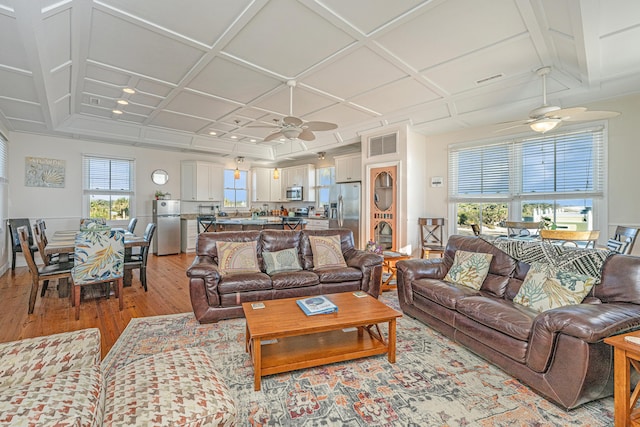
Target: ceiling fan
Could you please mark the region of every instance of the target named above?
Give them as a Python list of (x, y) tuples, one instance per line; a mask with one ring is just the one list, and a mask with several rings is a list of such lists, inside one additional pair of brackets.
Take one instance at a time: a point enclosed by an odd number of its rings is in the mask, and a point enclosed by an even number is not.
[(299, 139), (306, 141), (311, 141), (315, 139), (314, 131), (326, 131), (338, 128), (337, 124), (319, 121), (313, 121), (305, 122), (300, 118), (293, 116), (293, 89), (296, 85), (296, 80), (290, 80), (286, 82), (290, 89), (290, 106), (289, 115), (283, 118), (272, 125), (266, 125), (248, 126), (258, 128), (276, 128), (276, 130), (267, 136), (263, 141), (270, 141), (282, 137), (284, 137), (290, 140)]
[(498, 132), (523, 126), (529, 126), (534, 132), (545, 133), (558, 127), (564, 122), (590, 121), (611, 118), (619, 115), (619, 112), (607, 111), (589, 111), (584, 107), (576, 107), (563, 109), (557, 106), (547, 105), (546, 82), (546, 76), (551, 72), (551, 67), (546, 66), (536, 70), (536, 74), (542, 77), (543, 89), (543, 105), (530, 111), (529, 114), (529, 119), (505, 123), (514, 125), (500, 129)]

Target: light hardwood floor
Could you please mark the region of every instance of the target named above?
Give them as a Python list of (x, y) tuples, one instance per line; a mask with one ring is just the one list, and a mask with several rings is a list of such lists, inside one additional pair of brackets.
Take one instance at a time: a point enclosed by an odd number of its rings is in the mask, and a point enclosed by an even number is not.
[(125, 328), (131, 318), (188, 312), (192, 311), (189, 296), (188, 279), (185, 272), (194, 259), (194, 254), (182, 254), (165, 256), (150, 255), (147, 268), (148, 292), (144, 292), (138, 277), (138, 271), (134, 269), (132, 286), (124, 288), (124, 309), (119, 312), (117, 300), (113, 295), (108, 299), (102, 297), (81, 301), (80, 319), (75, 321), (75, 313), (69, 298), (59, 298), (55, 282), (50, 284), (44, 297), (38, 295), (33, 315), (27, 314), (29, 294), (31, 286), (31, 277), (27, 267), (17, 267), (14, 273), (9, 269), (0, 279), (0, 299), (2, 306), (0, 313), (0, 342), (4, 342), (33, 337), (94, 327), (100, 328), (102, 341), (102, 356), (104, 357)]

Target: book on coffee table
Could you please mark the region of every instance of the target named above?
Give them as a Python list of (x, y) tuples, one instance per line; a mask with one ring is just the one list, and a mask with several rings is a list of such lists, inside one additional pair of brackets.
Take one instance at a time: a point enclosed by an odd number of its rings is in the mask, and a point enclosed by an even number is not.
[(310, 316), (311, 315), (333, 313), (338, 311), (338, 307), (325, 297), (323, 296), (315, 296), (313, 297), (296, 300), (296, 302), (306, 315)]

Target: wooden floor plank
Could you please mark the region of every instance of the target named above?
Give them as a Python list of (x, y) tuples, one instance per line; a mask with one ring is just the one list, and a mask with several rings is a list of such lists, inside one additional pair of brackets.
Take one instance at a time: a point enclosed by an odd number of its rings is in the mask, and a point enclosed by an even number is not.
[(108, 299), (103, 296), (81, 301), (79, 321), (75, 321), (75, 311), (69, 298), (59, 298), (55, 284), (50, 284), (44, 297), (38, 296), (33, 314), (27, 314), (28, 301), (31, 284), (31, 276), (27, 267), (17, 267), (15, 272), (9, 271), (0, 277), (0, 299), (2, 306), (0, 313), (0, 342), (4, 342), (33, 337), (94, 327), (100, 328), (101, 333), (103, 358), (132, 318), (189, 312), (192, 311), (189, 295), (188, 279), (185, 272), (194, 259), (193, 253), (176, 255), (160, 256), (150, 255), (147, 268), (148, 292), (144, 292), (140, 282), (138, 272), (134, 270), (132, 286), (124, 288), (124, 308), (121, 313), (118, 309), (118, 300), (113, 295)]

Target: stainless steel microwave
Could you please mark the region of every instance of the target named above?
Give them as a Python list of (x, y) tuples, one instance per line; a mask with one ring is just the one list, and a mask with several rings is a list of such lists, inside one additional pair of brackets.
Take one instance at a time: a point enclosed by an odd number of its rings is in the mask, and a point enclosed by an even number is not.
[(303, 199), (303, 188), (300, 186), (296, 186), (294, 187), (288, 187), (286, 190), (286, 199), (290, 201), (302, 201)]

